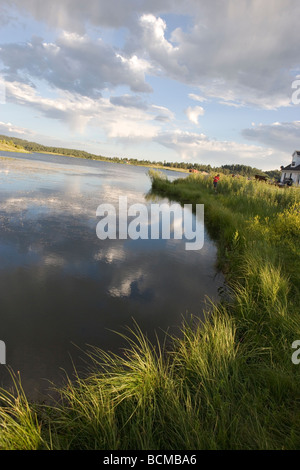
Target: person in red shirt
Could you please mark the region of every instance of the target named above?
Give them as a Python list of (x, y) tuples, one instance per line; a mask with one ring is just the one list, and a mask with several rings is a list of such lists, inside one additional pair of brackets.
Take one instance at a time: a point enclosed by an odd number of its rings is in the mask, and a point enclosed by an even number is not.
[(215, 191), (217, 189), (217, 185), (220, 179), (220, 178), (219, 174), (215, 176), (213, 182), (214, 187)]

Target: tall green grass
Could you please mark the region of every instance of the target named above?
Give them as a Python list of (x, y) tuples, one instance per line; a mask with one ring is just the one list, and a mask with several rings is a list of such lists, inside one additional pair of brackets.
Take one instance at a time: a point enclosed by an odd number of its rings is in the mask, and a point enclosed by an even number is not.
[(212, 304), (203, 322), (196, 315), (182, 321), (181, 335), (166, 338), (166, 343), (151, 344), (138, 326), (124, 335), (129, 346), (119, 355), (105, 353), (95, 347), (86, 352), (90, 366), (85, 377), (77, 375), (66, 379), (65, 386), (55, 391), (59, 398), (51, 405), (42, 405), (28, 402), (19, 380), (14, 380), (15, 393), (0, 392), (0, 449), (23, 449), (186, 450), (209, 449), (298, 449), (300, 445), (300, 367), (292, 363), (292, 342), (300, 338), (299, 291), (300, 202), (298, 190), (293, 188), (282, 189), (240, 178), (222, 177), (217, 194), (213, 190), (211, 180), (198, 175), (170, 182), (152, 172), (152, 188), (155, 193), (183, 203), (204, 204), (206, 226), (218, 245), (219, 266), (225, 272), (227, 286), (226, 295), (218, 305)]
[(5, 390), (0, 390), (0, 450), (34, 450), (42, 447), (48, 449), (48, 443), (45, 442), (41, 434), (41, 426), (34, 406), (30, 405), (22, 387), (20, 377), (16, 375), (13, 371), (10, 371), (14, 388), (13, 392)]
[[(194, 175), (171, 183), (151, 172), (153, 191), (166, 196), (175, 201), (205, 204), (205, 223), (212, 237), (216, 240), (219, 250), (219, 266), (225, 273), (231, 297), (222, 303), (226, 313), (233, 322), (237, 333), (237, 344), (243, 345), (243, 356), (246, 362), (238, 368), (249, 381), (253, 373), (257, 386), (257, 392), (252, 391), (253, 396), (261, 399), (265, 396), (265, 407), (271, 409), (268, 425), (263, 418), (266, 412), (261, 406), (257, 412), (256, 420), (266, 436), (273, 425), (274, 435), (281, 436), (282, 441), (266, 441), (265, 448), (300, 445), (299, 434), (299, 419), (300, 415), (299, 402), (299, 368), (291, 362), (291, 346), (293, 341), (300, 337), (300, 205), (300, 192), (298, 188), (281, 188), (260, 182), (222, 175), (217, 192), (213, 190), (212, 179), (201, 175)], [(283, 433), (294, 436), (287, 445)], [(254, 411), (256, 401), (251, 399)], [(281, 419), (276, 426), (277, 414)], [(288, 423), (289, 418), (291, 424), (285, 427), (284, 423)], [(244, 387), (235, 386), (237, 391)], [(251, 358), (251, 350), (256, 352)], [(209, 321), (206, 327), (211, 328)]]

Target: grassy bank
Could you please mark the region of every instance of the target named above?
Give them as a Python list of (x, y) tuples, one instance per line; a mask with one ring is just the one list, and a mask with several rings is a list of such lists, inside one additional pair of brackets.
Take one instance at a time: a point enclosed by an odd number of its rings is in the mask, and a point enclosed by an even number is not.
[(8, 141), (6, 140), (0, 139), (0, 151), (16, 152), (25, 153), (30, 153), (24, 149), (21, 145), (16, 144), (12, 141)]
[(219, 305), (212, 305), (210, 317), (203, 323), (195, 316), (183, 324), (181, 337), (173, 338), (167, 350), (159, 344), (151, 345), (138, 328), (128, 334), (128, 349), (120, 356), (106, 354), (94, 347), (87, 352), (90, 364), (86, 377), (68, 381), (63, 389), (58, 390), (59, 398), (54, 406), (29, 403), (17, 377), (13, 393), (1, 391), (0, 426), (0, 449), (144, 449), (148, 450), (245, 449), (298, 449), (300, 445), (300, 366), (292, 362), (292, 343), (300, 338), (299, 300), (300, 192), (295, 188), (282, 189), (240, 178), (222, 177), (216, 195), (212, 188), (211, 179), (195, 175), (171, 183), (151, 172), (153, 191), (180, 203), (204, 203), (206, 226), (219, 247), (218, 263), (226, 276), (229, 292)]
[(153, 169), (175, 171), (184, 173), (188, 173), (190, 170), (183, 168), (178, 168), (174, 166), (165, 166), (162, 164), (152, 163), (149, 161), (144, 162), (136, 159), (118, 158), (119, 157), (112, 158), (91, 154), (84, 151), (73, 149), (66, 149), (58, 148), (53, 151), (49, 150), (49, 147), (44, 146), (28, 142), (28, 149), (26, 149), (17, 142), (24, 142), (25, 146), (27, 141), (14, 138), (14, 141), (12, 140), (1, 139), (0, 135), (0, 151), (27, 153), (41, 153), (54, 156), (63, 156), (73, 158), (79, 158), (81, 159), (124, 164), (134, 166), (140, 166)]
[[(263, 183), (223, 175), (216, 194), (212, 187), (212, 178), (197, 175), (170, 183), (163, 178), (152, 177), (154, 190), (182, 203), (203, 203), (205, 207), (205, 221), (210, 234), (217, 242), (219, 250), (219, 267), (224, 271), (231, 293), (231, 298), (217, 309), (214, 321), (221, 322), (228, 318), (235, 333), (233, 347), (237, 355), (227, 378), (234, 387), (232, 391), (240, 397), (247, 396), (250, 403), (248, 422), (244, 429), (251, 434), (254, 448), (292, 448), (300, 446), (300, 426), (299, 389), (300, 367), (292, 363), (292, 343), (300, 337), (300, 297), (299, 293), (300, 279), (300, 188), (280, 188)], [(220, 408), (228, 407), (232, 413), (232, 423), (240, 421), (244, 410), (243, 400), (230, 400), (230, 393)], [(251, 431), (254, 419), (261, 431), (260, 443)], [(239, 383), (231, 380), (234, 370), (242, 379)], [(241, 435), (242, 427), (235, 430)], [(228, 420), (228, 429), (233, 428)], [(235, 438), (240, 439), (236, 433)]]

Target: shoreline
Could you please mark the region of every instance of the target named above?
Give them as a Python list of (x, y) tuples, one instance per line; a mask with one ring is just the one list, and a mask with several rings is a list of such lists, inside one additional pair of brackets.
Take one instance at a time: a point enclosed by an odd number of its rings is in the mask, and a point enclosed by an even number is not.
[[(30, 151), (18, 149), (10, 148), (12, 149), (0, 148), (0, 152), (9, 152), (14, 153), (29, 154), (33, 155), (36, 154), (40, 154), (54, 156), (61, 156), (69, 158), (73, 158), (85, 160), (89, 160), (102, 162), (115, 163), (131, 166), (138, 167), (142, 167), (160, 170), (166, 170), (173, 171), (181, 173), (189, 173), (189, 170), (185, 169), (172, 167), (162, 166), (157, 165), (132, 163), (124, 161), (114, 161), (113, 158), (97, 157), (99, 158), (91, 157), (92, 158), (81, 156), (71, 155), (60, 153), (56, 153), (44, 151), (39, 152), (35, 151)], [(4, 157), (6, 156), (1, 156)]]

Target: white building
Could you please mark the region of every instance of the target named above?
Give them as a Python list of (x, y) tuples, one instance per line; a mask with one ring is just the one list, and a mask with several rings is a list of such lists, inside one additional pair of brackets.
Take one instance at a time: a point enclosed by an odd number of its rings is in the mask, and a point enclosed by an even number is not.
[(288, 180), (293, 182), (293, 185), (299, 185), (300, 183), (300, 151), (295, 151), (293, 154), (292, 159), (292, 163), (289, 165), (285, 167), (281, 167), (281, 182), (288, 181)]

